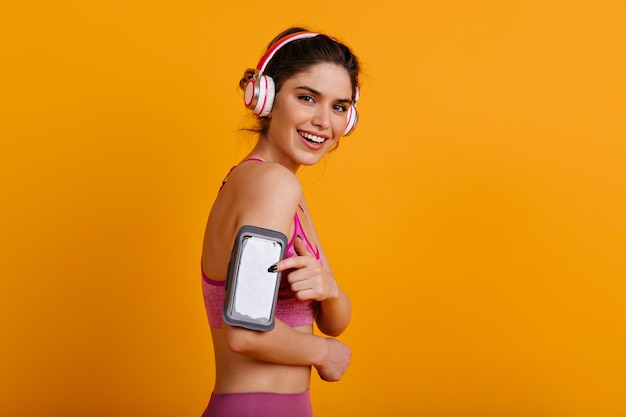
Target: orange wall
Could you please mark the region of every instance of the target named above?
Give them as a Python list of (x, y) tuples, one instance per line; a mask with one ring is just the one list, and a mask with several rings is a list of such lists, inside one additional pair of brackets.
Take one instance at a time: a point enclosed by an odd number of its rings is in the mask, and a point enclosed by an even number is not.
[(0, 258), (0, 415), (15, 417), (75, 417), (199, 416), (209, 397), (213, 375), (211, 343), (202, 305), (198, 265), (205, 218), (224, 173), (250, 147), (250, 139), (237, 133), (246, 116), (236, 84), (244, 68), (254, 66), (267, 41), (286, 26), (299, 23), (332, 33), (352, 46), (364, 62), (360, 126), (322, 166), (301, 173), (328, 254), (354, 305), (354, 321), (342, 339), (353, 347), (353, 364), (342, 381), (331, 385), (313, 378), (313, 399), (318, 416), (537, 417), (626, 416), (626, 150), (625, 95), (626, 6), (619, 1), (408, 1), (369, 6), (323, 0), (315, 2), (267, 1), (262, 4), (211, 1), (53, 2), (5, 1), (0, 8), (0, 107)]

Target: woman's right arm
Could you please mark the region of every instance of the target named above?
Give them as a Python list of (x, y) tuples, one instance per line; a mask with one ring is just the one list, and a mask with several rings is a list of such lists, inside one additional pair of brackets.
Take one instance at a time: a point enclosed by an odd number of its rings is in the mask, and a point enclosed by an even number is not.
[(223, 322), (223, 328), (228, 346), (234, 352), (268, 362), (290, 365), (298, 365), (315, 366), (321, 378), (327, 381), (336, 381), (341, 378), (350, 362), (351, 349), (337, 339), (325, 338), (295, 330), (280, 320), (276, 320), (274, 330), (267, 332), (263, 332), (228, 326)]
[[(223, 323), (223, 328), (226, 341), (231, 350), (259, 360), (281, 364), (314, 366), (324, 381), (335, 381), (340, 379), (350, 362), (350, 348), (336, 339), (320, 337), (312, 334), (302, 332), (292, 328), (280, 320), (276, 320), (275, 328), (268, 332), (264, 332), (229, 326)], [(244, 177), (237, 180), (236, 230), (245, 225), (251, 225), (279, 231), (288, 236), (293, 232), (293, 218), (302, 197), (301, 185), (296, 177), (285, 168), (276, 164), (265, 163), (251, 166)]]

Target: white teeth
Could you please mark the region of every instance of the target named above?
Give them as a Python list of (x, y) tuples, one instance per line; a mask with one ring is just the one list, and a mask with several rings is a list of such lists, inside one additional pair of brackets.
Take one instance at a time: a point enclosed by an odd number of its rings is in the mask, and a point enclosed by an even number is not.
[(306, 139), (313, 142), (320, 144), (324, 142), (325, 140), (324, 138), (314, 135), (300, 131), (298, 132)]

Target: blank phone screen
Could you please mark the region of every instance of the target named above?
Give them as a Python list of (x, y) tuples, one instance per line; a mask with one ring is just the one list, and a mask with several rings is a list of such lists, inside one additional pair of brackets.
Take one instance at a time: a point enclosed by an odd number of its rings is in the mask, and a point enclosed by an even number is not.
[(277, 273), (269, 273), (267, 268), (280, 260), (282, 249), (281, 243), (275, 241), (252, 236), (245, 239), (242, 243), (242, 249), (234, 291), (234, 304), (232, 313), (235, 317), (239, 316), (267, 323), (270, 319), (277, 285)]

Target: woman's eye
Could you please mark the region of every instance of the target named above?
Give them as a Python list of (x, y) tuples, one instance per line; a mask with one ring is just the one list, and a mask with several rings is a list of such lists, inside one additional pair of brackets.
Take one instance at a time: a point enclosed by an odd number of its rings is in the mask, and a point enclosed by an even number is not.
[(344, 105), (343, 105), (337, 104), (339, 105), (335, 105), (334, 108), (335, 110), (341, 112), (345, 112), (347, 109), (348, 108)]
[(299, 96), (299, 99), (306, 102), (314, 102), (314, 101), (313, 97), (306, 95), (303, 95)]

